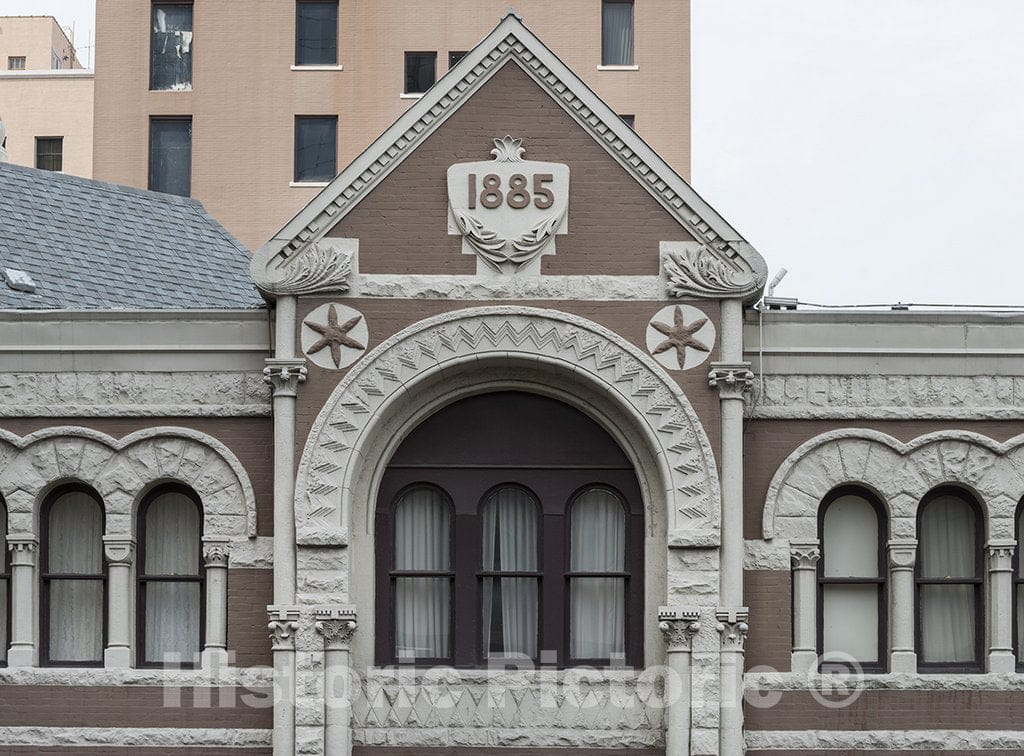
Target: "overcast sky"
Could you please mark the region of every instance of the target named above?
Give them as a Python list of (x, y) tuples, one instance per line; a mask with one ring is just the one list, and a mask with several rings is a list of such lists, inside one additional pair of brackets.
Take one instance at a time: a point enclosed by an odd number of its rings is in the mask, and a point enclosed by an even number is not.
[[(775, 293), (823, 303), (914, 302), (1024, 305), (1024, 249), (1017, 226), (1024, 214), (1024, 0), (693, 0), (693, 184), (764, 255), (773, 271), (785, 266), (790, 273)], [(86, 47), (94, 25), (92, 0), (1, 0), (4, 14), (54, 14), (65, 25), (75, 24), (79, 49)]]

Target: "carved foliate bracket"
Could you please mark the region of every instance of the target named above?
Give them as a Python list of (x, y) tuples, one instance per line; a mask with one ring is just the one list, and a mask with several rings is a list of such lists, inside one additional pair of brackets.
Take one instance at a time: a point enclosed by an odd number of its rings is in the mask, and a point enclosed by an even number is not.
[(322, 607), (314, 610), (314, 615), (316, 619), (314, 627), (323, 637), (326, 650), (347, 650), (351, 643), (352, 638), (358, 626), (356, 619), (356, 610), (352, 607)]
[(126, 538), (122, 536), (112, 536), (104, 535), (102, 538), (105, 556), (109, 565), (121, 565), (130, 566), (133, 561), (135, 546), (135, 541), (130, 538)]
[(663, 267), (668, 296), (680, 298), (746, 298), (759, 291), (764, 282), (747, 262), (739, 257), (731, 257), (700, 242), (663, 242), (661, 246)]
[(989, 569), (993, 572), (1009, 572), (1013, 570), (1012, 560), (1016, 549), (1016, 541), (1008, 539), (994, 539), (985, 544), (989, 559)]
[(751, 363), (747, 362), (735, 363), (713, 362), (708, 377), (710, 387), (718, 389), (722, 399), (742, 399), (744, 393), (752, 388), (755, 376), (751, 370)]
[(290, 296), (344, 292), (349, 290), (353, 268), (354, 250), (348, 248), (354, 240), (324, 239), (309, 245), (285, 258), (276, 258), (274, 269), (258, 269), (254, 264), (252, 272), (257, 287), (265, 293), (277, 296), (286, 295)]
[(895, 570), (913, 570), (916, 561), (917, 545), (917, 539), (893, 539), (888, 541), (887, 545), (889, 562), (891, 568)]
[(267, 607), (269, 621), (268, 629), (273, 651), (287, 651), (295, 649), (295, 636), (299, 627), (300, 611), (297, 606), (272, 605)]
[(798, 570), (802, 569), (811, 570), (815, 569), (820, 557), (820, 549), (818, 540), (803, 542), (790, 542), (790, 557), (793, 568)]
[(306, 360), (301, 358), (269, 358), (264, 361), (266, 366), (263, 371), (264, 381), (272, 386), (274, 396), (296, 396), (298, 384), (305, 382), (307, 374)]
[(691, 608), (661, 606), (658, 613), (659, 627), (665, 639), (668, 652), (692, 651), (692, 641), (700, 630), (699, 611)]
[(204, 565), (208, 568), (212, 567), (227, 568), (229, 563), (230, 541), (225, 538), (217, 538), (203, 537), (203, 551)]
[(721, 636), (722, 650), (727, 651), (736, 651), (740, 652), (744, 651), (745, 642), (749, 627), (748, 623), (749, 611), (747, 607), (741, 607), (733, 609), (720, 608), (716, 609), (717, 628)]

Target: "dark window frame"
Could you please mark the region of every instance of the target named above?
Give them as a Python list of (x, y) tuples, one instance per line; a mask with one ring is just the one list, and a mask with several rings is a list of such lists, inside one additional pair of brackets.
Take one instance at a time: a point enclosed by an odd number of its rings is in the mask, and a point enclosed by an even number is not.
[[(27, 60), (27, 56), (8, 56), (8, 61), (7, 69), (10, 71), (22, 71), (26, 70)], [(20, 66), (15, 63), (20, 61)]]
[(464, 50), (460, 50), (458, 51), (448, 51), (448, 66), (449, 70), (455, 67), (469, 52)]
[(188, 178), (189, 192), (185, 195), (173, 195), (177, 196), (191, 196), (193, 171), (193, 153), (192, 146), (194, 134), (193, 116), (189, 115), (151, 115), (149, 119), (147, 187), (150, 191), (160, 191), (154, 189), (153, 133), (153, 124), (164, 122), (187, 122), (189, 126), (189, 145)]
[[(88, 495), (99, 509), (101, 517), (101, 532), (105, 532), (106, 514), (102, 498), (93, 488), (83, 483), (76, 482), (59, 486), (47, 495), (40, 510), (39, 602), (40, 626), (39, 663), (41, 667), (86, 668), (101, 668), (105, 665), (104, 653), (108, 643), (108, 611), (109, 603), (108, 566), (104, 550), (101, 545), (102, 573), (86, 574), (49, 573), (49, 521), (51, 508), (63, 495), (70, 493), (83, 493)], [(100, 581), (102, 586), (101, 597), (102, 618), (101, 659), (87, 662), (50, 659), (50, 583), (55, 580), (81, 580)]]
[[(886, 547), (888, 528), (888, 515), (880, 498), (866, 488), (856, 485), (843, 485), (831, 491), (826, 495), (818, 509), (818, 534), (820, 555), (816, 566), (817, 579), (816, 624), (816, 650), (820, 672), (854, 672), (854, 665), (841, 662), (824, 662), (824, 596), (827, 585), (878, 585), (877, 639), (879, 660), (874, 663), (858, 662), (857, 666), (865, 673), (885, 673), (888, 668), (888, 568), (886, 554)], [(828, 509), (835, 501), (846, 496), (855, 496), (865, 500), (873, 507), (877, 520), (877, 556), (878, 578), (837, 578), (825, 576), (825, 517)]]
[[(195, 31), (195, 0), (151, 0), (149, 5), (150, 11), (148, 15), (149, 51), (149, 68), (148, 89), (152, 92), (165, 92), (190, 91), (194, 90), (195, 76), (194, 59), (190, 59), (189, 84), (189, 90), (176, 90), (172, 88), (154, 88), (154, 55), (155, 33), (153, 29), (154, 15), (157, 6), (190, 6), (192, 10), (192, 30), (193, 36)], [(194, 52), (190, 51), (188, 55), (192, 56)]]
[[(205, 645), (206, 605), (206, 571), (204, 566), (202, 536), (204, 524), (204, 514), (201, 500), (196, 492), (189, 487), (178, 483), (165, 483), (155, 487), (146, 494), (139, 506), (136, 515), (137, 531), (136, 594), (136, 668), (164, 668), (164, 663), (147, 661), (145, 638), (146, 603), (145, 598), (146, 584), (152, 582), (166, 582), (199, 583), (200, 588), (199, 603), (199, 647), (195, 662), (178, 664), (179, 669), (195, 669), (201, 666), (201, 655)], [(189, 498), (195, 506), (199, 517), (198, 552), (197, 556), (198, 574), (193, 576), (152, 575), (146, 572), (146, 516), (150, 506), (165, 494), (180, 494)]]
[[(975, 496), (964, 488), (953, 485), (943, 485), (933, 489), (921, 500), (916, 517), (918, 541), (914, 572), (915, 650), (918, 659), (917, 664), (919, 674), (936, 673), (983, 673), (985, 669), (985, 607), (984, 534), (986, 523), (983, 510)], [(922, 571), (921, 544), (922, 540), (921, 522), (927, 506), (934, 500), (944, 496), (954, 496), (970, 506), (975, 516), (975, 561), (973, 578), (922, 578)], [(974, 585), (975, 641), (975, 657), (973, 662), (964, 663), (930, 662), (922, 661), (923, 654), (922, 585)]]
[[(340, 13), (340, 0), (295, 0), (295, 34), (294, 65), (298, 67), (313, 66), (337, 66), (339, 61)], [(304, 63), (299, 61), (300, 44), (299, 11), (302, 4), (315, 5), (334, 5), (336, 9), (335, 18), (334, 53), (333, 60), (329, 62)]]
[[(59, 172), (63, 172), (63, 144), (64, 136), (36, 136), (34, 139), (34, 156), (35, 168), (48, 171)], [(60, 153), (48, 152), (43, 155), (40, 151), (42, 142), (57, 142), (60, 147)], [(43, 167), (41, 164), (41, 158), (53, 158), (58, 157), (60, 167), (55, 168), (51, 167)]]
[(0, 668), (8, 667), (8, 656), (11, 639), (12, 625), (11, 610), (12, 606), (11, 585), (11, 556), (7, 541), (9, 526), (9, 512), (4, 499), (0, 496), (0, 509), (4, 514), (3, 522), (5, 527), (0, 532), (0, 546), (3, 550), (3, 555), (0, 559), (0, 582), (4, 582), (6, 586), (6, 603), (5, 612), (6, 636), (7, 642), (0, 651)]
[(1014, 524), (1016, 544), (1012, 561), (1012, 577), (1011, 581), (1013, 594), (1012, 601), (1012, 644), (1017, 672), (1024, 672), (1024, 659), (1021, 659), (1023, 649), (1021, 647), (1019, 636), (1020, 631), (1018, 614), (1020, 610), (1018, 594), (1024, 584), (1024, 577), (1020, 577), (1021, 555), (1022, 548), (1021, 539), (1024, 530), (1021, 526), (1021, 519), (1024, 515), (1024, 499), (1021, 499), (1015, 511), (1015, 519)]
[[(403, 86), (402, 93), (406, 95), (421, 95), (427, 92), (438, 80), (437, 71), (437, 51), (424, 51), (410, 50), (403, 53)], [(411, 56), (427, 56), (432, 58), (433, 62), (433, 80), (430, 86), (418, 91), (410, 91), (408, 86), (410, 79), (409, 71), (410, 59)]]
[[(293, 182), (299, 184), (311, 184), (328, 183), (338, 175), (338, 137), (339, 133), (338, 124), (339, 119), (337, 115), (329, 114), (300, 114), (293, 117)], [(334, 127), (334, 165), (329, 178), (301, 178), (298, 173), (299, 165), (299, 121), (312, 119), (332, 120)]]
[[(601, 63), (602, 67), (612, 67), (635, 66), (636, 16), (636, 9), (634, 0), (602, 0), (601, 7)], [(604, 24), (604, 9), (606, 5), (626, 5), (632, 8), (630, 23), (630, 35), (631, 39), (630, 48), (630, 58), (629, 62), (621, 63), (606, 63), (606, 52), (604, 48), (604, 37), (605, 33)]]

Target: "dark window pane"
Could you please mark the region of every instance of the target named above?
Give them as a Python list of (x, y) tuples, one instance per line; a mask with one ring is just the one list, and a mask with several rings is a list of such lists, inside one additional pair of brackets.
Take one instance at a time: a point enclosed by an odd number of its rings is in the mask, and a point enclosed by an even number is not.
[(145, 663), (197, 664), (200, 651), (200, 630), (201, 586), (199, 582), (153, 581), (145, 583)]
[(191, 4), (180, 3), (176, 4), (167, 3), (152, 5), (151, 72), (150, 89), (155, 90), (191, 90), (192, 77), (193, 29), (193, 8)]
[(52, 661), (90, 663), (103, 661), (103, 651), (104, 585), (101, 579), (89, 580), (52, 580), (49, 584), (49, 636), (48, 659)]
[(624, 114), (620, 116), (621, 120), (629, 126), (630, 128), (635, 129), (635, 115)]
[(449, 51), (449, 69), (457, 65), (466, 54), (466, 51)]
[(972, 585), (932, 585), (922, 585), (919, 602), (921, 642), (920, 657), (924, 663), (946, 663), (951, 664), (976, 662), (975, 613), (976, 588)]
[(633, 65), (633, 0), (604, 0), (602, 8), (602, 65)]
[(316, 117), (297, 117), (295, 121), (295, 182), (326, 181), (333, 179), (336, 173), (337, 129), (337, 116), (318, 116)]
[(25, 70), (26, 66), (26, 56), (8, 56), (8, 70)]
[(337, 38), (338, 6), (337, 2), (300, 1), (296, 4), (296, 65), (337, 65)]
[(36, 138), (36, 168), (45, 170), (58, 171), (62, 171), (62, 151), (63, 137)]
[(408, 94), (416, 94), (426, 92), (436, 81), (436, 52), (406, 52), (405, 57), (405, 87), (404, 92)]
[(190, 119), (152, 119), (150, 127), (150, 156), (149, 189), (156, 191), (183, 196), (190, 196), (192, 123)]

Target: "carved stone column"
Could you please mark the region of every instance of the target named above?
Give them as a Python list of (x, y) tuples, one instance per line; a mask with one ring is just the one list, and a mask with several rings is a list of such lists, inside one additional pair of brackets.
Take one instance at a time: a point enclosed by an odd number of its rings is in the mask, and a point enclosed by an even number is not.
[(745, 745), (743, 729), (743, 671), (745, 641), (748, 630), (748, 621), (749, 611), (745, 606), (737, 609), (719, 608), (716, 613), (718, 624), (717, 628), (721, 636), (721, 689), (722, 700), (720, 730), (720, 756), (743, 756)]
[(1016, 661), (1013, 650), (1013, 584), (1012, 580), (1013, 560), (1016, 544), (1014, 540), (992, 540), (987, 545), (989, 565), (989, 609), (990, 643), (988, 651), (988, 672), (1013, 673), (1016, 668)]
[(887, 542), (890, 570), (891, 609), (890, 630), (891, 640), (890, 673), (917, 673), (917, 659), (914, 643), (915, 632), (914, 585), (914, 568), (916, 560), (917, 539), (892, 539)]
[(300, 610), (295, 606), (282, 606), (270, 605), (268, 609), (269, 622), (268, 628), (272, 646), (274, 665), (274, 726), (272, 738), (272, 751), (274, 756), (295, 756), (295, 684), (296, 670), (295, 637), (299, 627)]
[(667, 708), (666, 737), (666, 756), (689, 756), (690, 749), (692, 714), (691, 652), (693, 638), (700, 630), (698, 610), (662, 606), (659, 610), (659, 627), (665, 638), (667, 649), (667, 665), (679, 683), (679, 690), (672, 690), (666, 685)]
[(104, 535), (102, 539), (107, 563), (107, 594), (108, 598), (107, 617), (107, 644), (104, 654), (104, 667), (109, 668), (131, 668), (133, 664), (132, 659), (132, 630), (131, 613), (132, 591), (132, 568), (134, 557), (135, 543), (133, 539), (122, 536)]
[(38, 543), (34, 536), (27, 534), (12, 534), (6, 539), (11, 555), (11, 641), (8, 653), (8, 667), (30, 667), (36, 664), (35, 618), (36, 614), (35, 587), (37, 583), (35, 579), (35, 571)]
[(206, 610), (204, 647), (202, 654), (202, 666), (207, 669), (227, 665), (227, 588), (229, 557), (229, 538), (203, 537), (203, 554), (205, 570)]
[(817, 669), (817, 566), (820, 556), (819, 544), (817, 540), (802, 542), (791, 542), (790, 547), (793, 587), (793, 650), (790, 667), (793, 672), (805, 673)]
[(325, 756), (350, 756), (352, 747), (351, 716), (351, 703), (354, 696), (359, 694), (359, 690), (352, 690), (351, 686), (354, 676), (350, 674), (350, 644), (357, 626), (355, 609), (351, 607), (328, 607), (315, 610), (315, 628), (324, 638), (324, 650)]

